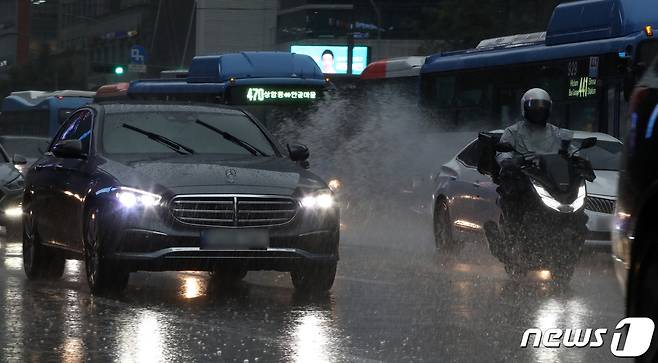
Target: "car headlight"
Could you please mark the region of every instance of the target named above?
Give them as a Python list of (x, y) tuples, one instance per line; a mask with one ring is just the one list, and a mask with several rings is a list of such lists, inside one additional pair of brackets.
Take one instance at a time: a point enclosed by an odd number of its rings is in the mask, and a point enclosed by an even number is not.
[(544, 204), (548, 207), (556, 211), (564, 213), (570, 213), (578, 210), (584, 206), (586, 195), (586, 188), (584, 182), (579, 188), (577, 198), (570, 204), (563, 204), (558, 201), (552, 197), (548, 191), (540, 185), (534, 182), (531, 182), (535, 190)]
[(120, 203), (123, 207), (130, 208), (138, 206), (141, 207), (151, 207), (159, 205), (163, 196), (138, 189), (126, 187), (120, 187), (115, 190), (115, 197)]
[(301, 204), (304, 208), (311, 209), (328, 209), (334, 206), (335, 201), (334, 197), (330, 191), (320, 191), (313, 194), (307, 195), (301, 198)]
[(5, 208), (4, 213), (7, 217), (12, 218), (17, 218), (21, 216), (22, 216), (23, 210), (22, 212), (22, 207), (19, 203), (19, 205), (11, 207)]

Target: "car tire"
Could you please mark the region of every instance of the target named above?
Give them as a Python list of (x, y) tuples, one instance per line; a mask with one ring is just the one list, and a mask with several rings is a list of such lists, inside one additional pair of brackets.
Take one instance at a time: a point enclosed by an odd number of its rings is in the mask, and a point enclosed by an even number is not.
[(245, 278), (248, 272), (246, 269), (237, 267), (224, 267), (218, 266), (214, 267), (211, 273), (211, 277), (212, 281), (219, 285), (225, 286), (228, 285), (228, 286), (237, 284)]
[(24, 216), (23, 231), (23, 241), (22, 245), (23, 263), (24, 271), (29, 280), (48, 279), (58, 279), (63, 275), (65, 264), (65, 259), (61, 252), (43, 245), (38, 234), (32, 212), (30, 211)]
[(331, 263), (324, 263), (306, 264), (299, 267), (290, 273), (293, 286), (298, 290), (304, 292), (325, 292), (331, 289), (335, 280), (337, 265), (336, 261)]
[(129, 271), (121, 266), (108, 260), (103, 255), (103, 239), (105, 236), (100, 227), (98, 220), (102, 220), (101, 212), (97, 209), (88, 212), (85, 219), (84, 244), (84, 251), (85, 269), (88, 283), (91, 293), (95, 295), (102, 295), (110, 293), (118, 293), (126, 288), (129, 278)]
[(433, 217), (435, 246), (438, 252), (442, 252), (455, 253), (458, 249), (458, 245), (455, 240), (452, 233), (450, 213), (447, 201), (442, 198), (437, 201)]

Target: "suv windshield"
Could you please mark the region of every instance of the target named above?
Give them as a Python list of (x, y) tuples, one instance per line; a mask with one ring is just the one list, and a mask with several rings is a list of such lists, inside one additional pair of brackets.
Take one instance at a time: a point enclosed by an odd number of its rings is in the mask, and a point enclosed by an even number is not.
[[(125, 112), (108, 112), (104, 120), (102, 141), (104, 152), (112, 154), (156, 154), (177, 153), (176, 149), (162, 142), (162, 138), (191, 150), (196, 154), (238, 154), (253, 155), (249, 148), (245, 148), (240, 142), (246, 143), (260, 150), (262, 154), (271, 155), (275, 154), (272, 144), (256, 124), (245, 115), (234, 111), (200, 111), (183, 107), (179, 111), (162, 110), (158, 111), (144, 110), (132, 110)], [(199, 121), (234, 137), (234, 139), (228, 139), (221, 134), (203, 126)]]

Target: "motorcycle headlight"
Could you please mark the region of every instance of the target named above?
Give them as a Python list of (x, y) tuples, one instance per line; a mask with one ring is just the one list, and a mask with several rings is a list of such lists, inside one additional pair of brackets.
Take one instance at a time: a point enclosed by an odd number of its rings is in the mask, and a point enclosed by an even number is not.
[(586, 195), (586, 188), (584, 182), (579, 188), (577, 198), (570, 204), (563, 204), (561, 203), (551, 196), (549, 192), (539, 184), (532, 182), (532, 184), (535, 190), (544, 204), (548, 207), (556, 211), (564, 213), (569, 213), (574, 212), (578, 210), (584, 206)]
[(326, 210), (334, 206), (335, 201), (334, 197), (331, 192), (327, 190), (323, 190), (310, 195), (306, 195), (301, 198), (301, 203), (302, 207), (309, 209), (322, 209)]
[(578, 210), (583, 207), (585, 203), (586, 193), (586, 187), (584, 183), (579, 187), (577, 198), (570, 205), (570, 206), (574, 211)]
[(115, 192), (115, 197), (123, 207), (127, 208), (140, 207), (153, 207), (159, 205), (163, 196), (138, 189), (126, 187), (118, 187)]

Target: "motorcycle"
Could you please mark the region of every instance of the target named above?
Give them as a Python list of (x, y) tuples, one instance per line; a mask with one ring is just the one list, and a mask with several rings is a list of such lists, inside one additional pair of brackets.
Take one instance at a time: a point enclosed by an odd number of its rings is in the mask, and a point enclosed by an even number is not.
[[(577, 150), (568, 152), (570, 141), (563, 141), (561, 150), (556, 154), (519, 153), (508, 143), (502, 144), (485, 134), (489, 147), (482, 147), (489, 150), (488, 162), (478, 166), (479, 172), (491, 175), (499, 193), (498, 204), (502, 211), (499, 221), (485, 224), (484, 229), (491, 253), (505, 265), (506, 272), (513, 278), (522, 276), (531, 270), (548, 269), (556, 282), (569, 281), (580, 258), (581, 251), (585, 241), (587, 231), (586, 224), (588, 219), (584, 212), (586, 193), (586, 181), (592, 181), (596, 178), (589, 161), (576, 155), (579, 150), (593, 147), (596, 143), (596, 138), (585, 138)], [(519, 161), (517, 167), (510, 170), (500, 170), (495, 162), (495, 152), (514, 152)]]

